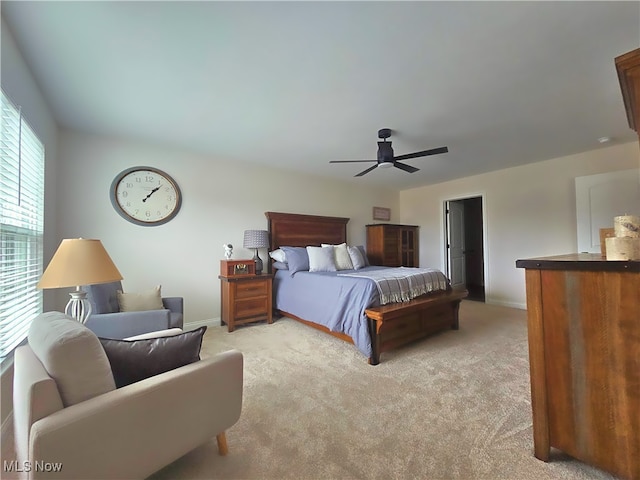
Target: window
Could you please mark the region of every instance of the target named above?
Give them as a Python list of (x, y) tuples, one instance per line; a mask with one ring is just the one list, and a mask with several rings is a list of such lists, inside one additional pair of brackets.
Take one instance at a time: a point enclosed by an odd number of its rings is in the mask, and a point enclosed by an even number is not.
[(3, 90), (1, 102), (0, 147), (0, 360), (6, 357), (26, 336), (32, 319), (42, 311), (42, 293), (36, 286), (42, 274), (43, 264), (44, 184), (44, 146), (22, 116), (20, 109), (9, 100)]

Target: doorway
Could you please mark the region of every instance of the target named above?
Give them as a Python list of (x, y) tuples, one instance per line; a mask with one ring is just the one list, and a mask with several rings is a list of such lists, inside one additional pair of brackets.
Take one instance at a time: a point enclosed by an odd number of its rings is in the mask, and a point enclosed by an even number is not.
[(453, 288), (466, 288), (469, 292), (468, 300), (485, 302), (484, 253), (484, 240), (483, 198), (480, 196), (453, 200), (448, 200), (444, 202), (446, 266), (449, 279)]

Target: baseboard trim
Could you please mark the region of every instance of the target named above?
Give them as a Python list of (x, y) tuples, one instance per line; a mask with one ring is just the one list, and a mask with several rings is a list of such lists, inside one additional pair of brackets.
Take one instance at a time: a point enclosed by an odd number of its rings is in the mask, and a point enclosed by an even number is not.
[(485, 301), (486, 305), (487, 304), (506, 307), (519, 309), (522, 310), (526, 310), (526, 303), (511, 302), (501, 301), (492, 300), (487, 298)]
[(194, 330), (203, 326), (217, 327), (221, 325), (221, 321), (219, 317), (214, 318), (197, 321), (192, 322), (188, 322), (183, 325), (183, 330), (187, 331)]

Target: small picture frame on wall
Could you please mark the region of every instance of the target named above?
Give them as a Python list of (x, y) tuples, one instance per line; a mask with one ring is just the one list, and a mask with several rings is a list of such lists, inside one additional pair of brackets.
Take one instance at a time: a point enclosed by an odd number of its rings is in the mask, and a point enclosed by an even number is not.
[(373, 207), (373, 220), (388, 221), (390, 221), (391, 216), (391, 212), (390, 208), (378, 207)]

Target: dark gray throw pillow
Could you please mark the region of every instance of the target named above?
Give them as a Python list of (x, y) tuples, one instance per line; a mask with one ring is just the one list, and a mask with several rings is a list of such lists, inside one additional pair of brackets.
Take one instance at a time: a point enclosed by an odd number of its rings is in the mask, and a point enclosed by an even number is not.
[(115, 382), (117, 388), (131, 384), (152, 376), (198, 361), (203, 337), (207, 327), (203, 326), (197, 329), (173, 336), (136, 340), (122, 340), (99, 338), (110, 363)]

